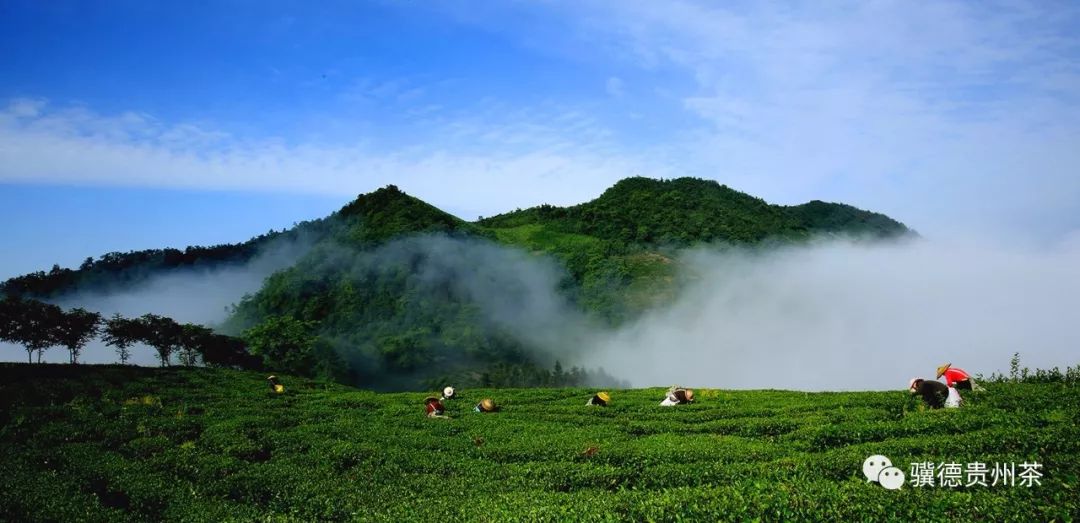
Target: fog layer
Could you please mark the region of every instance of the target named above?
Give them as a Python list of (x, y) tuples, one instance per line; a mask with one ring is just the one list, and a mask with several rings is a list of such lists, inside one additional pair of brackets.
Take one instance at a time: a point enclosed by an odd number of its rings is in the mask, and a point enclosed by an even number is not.
[(912, 376), (934, 377), (936, 366), (949, 362), (970, 372), (988, 374), (1007, 369), (1010, 356), (1019, 351), (1024, 366), (1045, 367), (1080, 364), (1080, 249), (1075, 242), (1044, 251), (1022, 251), (999, 247), (944, 244), (919, 240), (888, 245), (833, 241), (761, 252), (699, 249), (684, 253), (683, 260), (694, 276), (676, 303), (597, 340), (582, 362), (602, 366), (637, 387), (675, 383), (709, 387), (826, 390), (903, 388)]
[[(836, 240), (768, 249), (720, 247), (689, 249), (678, 255), (682, 286), (676, 300), (617, 327), (603, 326), (566, 299), (567, 273), (550, 258), (484, 241), (432, 236), (401, 239), (365, 253), (339, 247), (311, 254), (318, 260), (310, 270), (325, 271), (328, 278), (347, 277), (359, 282), (380, 271), (411, 271), (410, 292), (451, 292), (475, 305), (488, 325), (514, 337), (542, 363), (560, 359), (563, 364), (599, 368), (638, 387), (678, 384), (701, 387), (824, 390), (899, 389), (915, 376), (933, 378), (936, 366), (949, 362), (976, 374), (1006, 371), (1012, 353), (1019, 352), (1024, 366), (1045, 368), (1080, 364), (1080, 241), (1065, 242), (1053, 248), (1037, 249), (913, 240), (891, 244)], [(308, 248), (292, 244), (270, 248), (247, 265), (164, 274), (123, 293), (70, 295), (57, 302), (64, 307), (83, 307), (109, 315), (137, 316), (150, 312), (209, 326), (224, 320), (230, 304), (259, 289), (266, 275), (294, 263)], [(112, 349), (95, 342), (82, 355), (86, 363), (117, 361)], [(153, 350), (134, 350), (136, 363), (154, 365)], [(46, 361), (66, 361), (66, 351), (57, 347), (46, 353)], [(6, 347), (5, 360), (24, 361), (18, 347)], [(395, 321), (420, 321), (408, 313)]]
[[(308, 240), (282, 240), (273, 241), (258, 254), (246, 263), (203, 268), (185, 268), (159, 273), (127, 289), (114, 291), (75, 292), (50, 301), (66, 309), (80, 307), (99, 313), (106, 317), (118, 313), (127, 317), (136, 317), (149, 313), (170, 317), (179, 322), (215, 326), (227, 318), (230, 306), (237, 302), (246, 294), (256, 292), (262, 285), (264, 279), (274, 272), (291, 265), (311, 248)], [(118, 359), (114, 348), (104, 345), (99, 338), (88, 343), (78, 359), (83, 363), (117, 363)], [(131, 363), (154, 366), (158, 364), (156, 353), (153, 349), (137, 344), (131, 350)], [(7, 361), (26, 361), (25, 354), (21, 347), (9, 344), (0, 344), (0, 359)], [(45, 352), (42, 361), (53, 363), (68, 362), (68, 353), (63, 347), (53, 347)]]

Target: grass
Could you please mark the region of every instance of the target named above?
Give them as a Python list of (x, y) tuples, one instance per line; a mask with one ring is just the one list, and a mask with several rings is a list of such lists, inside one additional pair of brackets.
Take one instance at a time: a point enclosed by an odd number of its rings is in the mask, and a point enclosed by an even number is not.
[[(904, 392), (807, 393), (783, 391), (699, 390), (696, 405), (658, 408), (664, 389), (616, 390), (609, 408), (584, 407), (593, 391), (580, 389), (463, 390), (447, 407), (451, 419), (425, 419), (421, 393), (382, 394), (284, 376), (285, 394), (273, 395), (260, 374), (214, 369), (151, 369), (135, 367), (1, 364), (0, 379), (0, 521), (236, 520), (491, 521), (518, 520), (654, 521), (956, 519), (1070, 521), (1080, 515), (1080, 389), (1059, 384), (992, 384), (962, 410), (924, 411)], [(890, 491), (864, 481), (860, 466), (868, 455), (881, 453), (907, 472), (911, 462), (1043, 462), (1043, 484), (1031, 487), (913, 488)], [(470, 410), (481, 397), (494, 397), (503, 411), (485, 415)]]

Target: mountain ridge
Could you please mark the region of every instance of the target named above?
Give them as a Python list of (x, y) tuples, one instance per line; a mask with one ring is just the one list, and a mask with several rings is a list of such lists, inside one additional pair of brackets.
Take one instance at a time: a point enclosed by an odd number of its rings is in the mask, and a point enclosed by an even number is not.
[[(375, 245), (402, 234), (441, 233), (481, 237), (527, 248), (529, 242), (517, 245), (514, 235), (498, 232), (527, 225), (551, 228), (555, 233), (588, 236), (602, 240), (650, 246), (680, 246), (720, 241), (752, 243), (771, 238), (798, 240), (814, 234), (852, 233), (884, 238), (915, 234), (903, 224), (883, 214), (862, 210), (850, 205), (816, 200), (793, 206), (776, 206), (712, 180), (685, 178), (662, 180), (640, 177), (622, 179), (593, 200), (564, 208), (545, 204), (468, 222), (404, 192), (392, 184), (359, 196), (325, 218), (300, 222), (288, 230), (272, 231), (239, 243), (107, 253), (96, 258), (88, 257), (78, 269), (58, 267), (10, 278), (0, 284), (0, 293), (43, 298), (54, 297), (77, 289), (108, 290), (116, 284), (134, 284), (146, 278), (144, 273), (218, 264), (245, 263), (270, 241), (307, 234), (315, 236), (336, 236), (346, 242), (363, 246)], [(640, 208), (651, 197), (662, 202), (661, 212), (647, 218), (662, 224), (660, 228), (641, 223), (642, 213), (622, 213), (620, 207)], [(689, 218), (676, 212), (691, 213), (711, 204), (712, 208)], [(103, 284), (94, 280), (117, 280)]]
[[(713, 181), (690, 178), (659, 180), (637, 177), (620, 181), (593, 200), (569, 207), (542, 205), (468, 223), (391, 185), (359, 196), (326, 218), (300, 223), (291, 229), (209, 251), (219, 257), (198, 258), (199, 248), (112, 253), (77, 270), (59, 269), (9, 279), (0, 286), (3, 293), (50, 299), (74, 290), (117, 289), (155, 275), (197, 266), (212, 267), (219, 258), (237, 265), (278, 240), (304, 238), (306, 251), (288, 265), (268, 275), (256, 292), (239, 298), (218, 330), (245, 338), (252, 353), (261, 357), (268, 368), (386, 390), (414, 389), (442, 382), (486, 386), (532, 386), (552, 383), (560, 373), (547, 370), (564, 358), (571, 364), (581, 347), (573, 338), (574, 329), (612, 329), (676, 298), (686, 282), (678, 251), (701, 244), (759, 246), (806, 241), (818, 235), (853, 235), (879, 241), (912, 234), (904, 225), (886, 216), (845, 205), (814, 201), (798, 206), (777, 206)], [(596, 368), (591, 376), (579, 369), (581, 380), (612, 379)]]

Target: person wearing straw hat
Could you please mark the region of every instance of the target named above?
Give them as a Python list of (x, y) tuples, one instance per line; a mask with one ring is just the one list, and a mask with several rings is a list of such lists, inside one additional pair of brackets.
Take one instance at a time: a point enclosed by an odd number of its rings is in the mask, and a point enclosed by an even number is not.
[(958, 390), (981, 390), (982, 388), (978, 386), (967, 372), (959, 368), (951, 366), (951, 363), (947, 363), (937, 368), (937, 379), (944, 377), (947, 386), (952, 387)]
[(662, 406), (671, 406), (691, 403), (694, 399), (694, 394), (692, 389), (687, 389), (677, 386), (672, 386), (668, 391), (664, 400), (659, 404)]
[(270, 375), (267, 379), (271, 392), (278, 394), (284, 393), (284, 386), (280, 383), (275, 375)]
[(424, 400), (427, 417), (434, 418), (446, 418), (444, 406), (439, 399), (431, 395)]
[(602, 391), (597, 393), (587, 402), (587, 406), (607, 406), (611, 401), (609, 393), (605, 391)]
[(474, 411), (484, 413), (489, 413), (496, 412), (498, 409), (497, 405), (490, 398), (485, 398), (478, 403), (474, 408)]
[(451, 386), (446, 386), (442, 391), (442, 396), (440, 399), (443, 401), (449, 400), (455, 398), (456, 394), (455, 389)]
[(962, 400), (955, 388), (950, 387), (938, 381), (919, 378), (913, 378), (909, 383), (909, 392), (912, 394), (917, 394), (921, 396), (924, 403), (928, 408), (935, 409), (939, 409), (944, 407), (951, 408), (956, 408), (961, 406)]

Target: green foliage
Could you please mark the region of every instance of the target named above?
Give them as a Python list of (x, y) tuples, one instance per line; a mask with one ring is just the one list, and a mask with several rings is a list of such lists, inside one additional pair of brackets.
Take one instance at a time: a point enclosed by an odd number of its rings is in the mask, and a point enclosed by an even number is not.
[[(449, 419), (425, 419), (422, 400), (429, 392), (382, 394), (282, 375), (286, 394), (267, 392), (263, 374), (214, 369), (4, 364), (0, 374), (0, 519), (13, 521), (130, 520), (584, 521), (907, 520), (1070, 521), (1080, 512), (1075, 491), (1080, 472), (1080, 388), (1065, 384), (987, 383), (987, 392), (970, 395), (965, 409), (931, 411), (912, 408), (905, 391), (824, 393), (698, 389), (694, 405), (659, 408), (664, 389), (613, 390), (610, 407), (585, 407), (595, 389), (458, 389), (460, 398), (446, 402)], [(1036, 486), (885, 489), (867, 482), (860, 471), (865, 457), (881, 452), (907, 472), (912, 462), (1042, 462), (1044, 477)], [(474, 414), (471, 406), (488, 396), (502, 407), (498, 414)]]
[(312, 321), (301, 321), (288, 316), (277, 316), (269, 318), (265, 321), (245, 331), (243, 337), (254, 355), (262, 357), (266, 366), (284, 373), (307, 373), (315, 366), (315, 348), (319, 340), (314, 334), (316, 323)]
[(116, 350), (121, 364), (126, 364), (130, 356), (130, 347), (141, 340), (148, 338), (149, 334), (145, 328), (144, 324), (137, 319), (125, 318), (118, 313), (106, 320), (102, 333), (102, 340), (108, 345), (113, 346)]
[(171, 364), (171, 355), (183, 347), (184, 339), (184, 327), (170, 318), (148, 313), (137, 319), (141, 326), (141, 341), (155, 348), (162, 366), (167, 366)]
[(56, 265), (48, 272), (42, 271), (12, 278), (0, 284), (0, 292), (10, 295), (47, 298), (75, 291), (98, 291), (120, 288), (136, 284), (162, 271), (246, 263), (272, 240), (286, 233), (271, 232), (239, 244), (219, 245), (206, 247), (190, 246), (182, 250), (169, 248), (138, 251), (106, 253), (97, 259), (87, 258), (78, 269), (62, 268)]
[(22, 345), (27, 352), (28, 362), (33, 362), (33, 353), (37, 351), (39, 363), (45, 349), (61, 343), (61, 335), (65, 319), (65, 313), (60, 307), (35, 300), (25, 300), (8, 294), (0, 303), (0, 340)]
[(240, 338), (214, 333), (204, 328), (191, 329), (192, 325), (184, 325), (189, 337), (185, 342), (188, 348), (198, 353), (203, 363), (210, 366), (256, 370), (262, 369), (263, 365), (261, 357), (250, 354), (244, 341)]
[[(1019, 353), (1017, 352), (1010, 358), (1010, 372), (1008, 376), (995, 373), (988, 378), (989, 382), (1000, 383), (1006, 382), (1039, 383), (1060, 383), (1070, 385), (1080, 384), (1080, 365), (1068, 367), (1063, 371), (1057, 366), (1050, 369), (1037, 369), (1033, 371), (1026, 367), (1021, 367)], [(980, 381), (984, 378), (979, 376)]]
[(575, 366), (568, 371), (563, 369), (560, 362), (556, 361), (554, 367), (549, 370), (532, 363), (494, 363), (479, 369), (469, 369), (453, 373), (449, 373), (425, 380), (424, 385), (436, 391), (449, 382), (458, 386), (490, 388), (551, 387), (580, 387), (590, 384), (610, 388), (624, 388), (629, 385), (625, 382), (609, 375), (603, 369), (589, 370)]
[(20, 300), (12, 296), (4, 296), (0, 301), (0, 341), (12, 343), (18, 343), (16, 336), (22, 316), (22, 304)]
[[(299, 360), (325, 369), (341, 365), (327, 360), (337, 354), (350, 365), (352, 382), (380, 388), (416, 388), (427, 379), (495, 363), (528, 364), (523, 348), (503, 327), (488, 324), (477, 303), (460, 284), (475, 264), (491, 263), (484, 249), (491, 249), (490, 244), (443, 237), (424, 237), (413, 240), (400, 240), (368, 252), (319, 246), (293, 268), (270, 276), (258, 294), (248, 297), (237, 306), (232, 331), (271, 324), (270, 333), (281, 327), (279, 318), (288, 318), (304, 325), (304, 335), (318, 336), (318, 343), (313, 340), (293, 344), (305, 353)], [(294, 372), (310, 375), (326, 375), (309, 368), (290, 367)], [(321, 356), (311, 357), (315, 349), (326, 347)], [(249, 345), (257, 346), (249, 336)]]
[(517, 211), (482, 220), (481, 225), (497, 229), (540, 224), (560, 232), (582, 234), (627, 245), (690, 245), (702, 242), (756, 243), (769, 238), (803, 238), (813, 233), (834, 232), (890, 237), (908, 233), (903, 225), (883, 215), (862, 211), (850, 206), (816, 201), (793, 207), (776, 206), (713, 181), (691, 178), (664, 180), (635, 177), (622, 180), (594, 200), (577, 206), (562, 208), (544, 205), (523, 211)]
[(335, 217), (347, 224), (346, 238), (350, 243), (363, 245), (382, 242), (404, 234), (429, 233), (475, 233), (480, 232), (476, 227), (433, 206), (406, 194), (392, 184), (371, 193), (361, 195), (336, 213)]
[(78, 363), (78, 357), (85, 345), (98, 335), (100, 329), (101, 315), (81, 308), (75, 308), (63, 313), (57, 330), (56, 343), (68, 349), (70, 357), (70, 364)]
[(216, 333), (207, 327), (191, 324), (180, 324), (169, 318), (148, 314), (132, 320), (117, 314), (107, 320), (102, 331), (102, 340), (107, 344), (116, 348), (121, 364), (126, 364), (130, 356), (130, 347), (138, 342), (152, 346), (157, 350), (162, 366), (168, 366), (172, 352), (179, 351), (181, 363), (187, 367), (201, 363), (214, 366), (249, 369), (261, 369), (261, 358), (250, 355), (242, 339)]
[(842, 233), (850, 235), (862, 235), (879, 238), (899, 236), (912, 233), (901, 224), (885, 215), (861, 210), (849, 205), (836, 203), (829, 203), (816, 200), (804, 204), (785, 208), (788, 214), (794, 217), (805, 227), (811, 231), (821, 233)]

